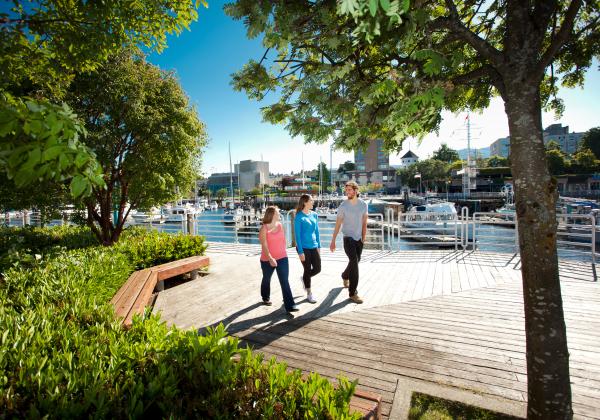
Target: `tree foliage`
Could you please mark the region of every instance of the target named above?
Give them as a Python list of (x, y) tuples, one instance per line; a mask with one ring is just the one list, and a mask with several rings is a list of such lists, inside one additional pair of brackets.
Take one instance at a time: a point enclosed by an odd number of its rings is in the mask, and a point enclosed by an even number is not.
[[(205, 129), (174, 76), (146, 62), (142, 57), (125, 52), (112, 58), (97, 71), (77, 76), (71, 86), (67, 98), (69, 102), (85, 122), (88, 133), (84, 141), (96, 155), (101, 166), (106, 188), (93, 188), (93, 194), (86, 201), (90, 218), (89, 223), (106, 245), (117, 241), (130, 209), (153, 207), (175, 199), (178, 193), (185, 194), (191, 190), (199, 172), (198, 166), (201, 150), (206, 141)], [(112, 222), (112, 210), (118, 210), (117, 223)]]
[(74, 197), (89, 194), (93, 186), (103, 186), (95, 156), (80, 141), (86, 133), (74, 112), (60, 102), (76, 74), (94, 70), (105, 61), (110, 54), (114, 54), (127, 45), (143, 45), (149, 50), (160, 51), (166, 46), (167, 34), (178, 34), (197, 18), (197, 0), (120, 0), (97, 2), (46, 0), (14, 1), (12, 8), (5, 8), (0, 15), (0, 129), (0, 168), (18, 187), (44, 180), (59, 180), (70, 179), (70, 189)]
[(596, 159), (600, 159), (600, 127), (594, 127), (587, 131), (583, 136), (581, 140), (580, 147), (582, 149), (589, 149), (595, 154)]
[(509, 159), (501, 156), (495, 155), (496, 156), (492, 156), (486, 160), (486, 167), (505, 167), (509, 166)]
[(460, 158), (457, 151), (448, 147), (446, 144), (442, 144), (439, 149), (434, 152), (432, 158), (446, 163), (451, 163), (460, 160)]
[[(412, 164), (405, 168), (401, 168), (397, 171), (402, 183), (411, 187), (414, 188), (424, 183), (427, 187), (435, 189), (443, 190), (446, 182), (450, 177), (450, 165), (437, 159), (432, 158), (430, 159), (422, 160)], [(415, 176), (420, 173), (420, 179)]]

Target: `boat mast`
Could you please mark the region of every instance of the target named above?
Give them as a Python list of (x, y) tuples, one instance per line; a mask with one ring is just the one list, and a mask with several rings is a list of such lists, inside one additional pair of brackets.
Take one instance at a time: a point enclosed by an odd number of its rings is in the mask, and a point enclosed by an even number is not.
[(233, 179), (232, 178), (233, 174), (232, 169), (231, 150), (230, 143), (229, 141), (229, 152), (230, 180), (230, 184), (231, 194), (232, 206), (234, 202)]

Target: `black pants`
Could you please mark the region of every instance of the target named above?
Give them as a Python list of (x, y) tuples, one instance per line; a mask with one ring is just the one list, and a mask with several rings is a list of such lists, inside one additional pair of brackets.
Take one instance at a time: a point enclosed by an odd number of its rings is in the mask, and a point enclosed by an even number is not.
[(344, 237), (343, 240), (344, 250), (349, 259), (348, 265), (342, 275), (343, 279), (349, 280), (349, 296), (353, 296), (357, 293), (357, 289), (359, 278), (359, 271), (358, 264), (360, 260), (363, 248), (363, 243), (361, 240), (357, 241), (350, 237)]
[(302, 263), (304, 269), (303, 276), (303, 280), (305, 288), (311, 288), (311, 277), (321, 272), (321, 260), (320, 255), (317, 248), (312, 249), (302, 248), (306, 259)]

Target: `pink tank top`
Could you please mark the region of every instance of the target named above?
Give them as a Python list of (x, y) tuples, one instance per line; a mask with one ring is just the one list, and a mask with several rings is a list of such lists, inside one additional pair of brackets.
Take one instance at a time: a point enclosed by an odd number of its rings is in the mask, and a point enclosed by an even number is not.
[[(270, 253), (272, 257), (276, 260), (287, 257), (285, 236), (283, 226), (279, 225), (278, 229), (274, 232), (270, 232), (265, 225), (261, 228), (265, 229), (266, 235), (267, 245)], [(267, 256), (262, 250), (260, 260), (263, 261), (269, 261)]]

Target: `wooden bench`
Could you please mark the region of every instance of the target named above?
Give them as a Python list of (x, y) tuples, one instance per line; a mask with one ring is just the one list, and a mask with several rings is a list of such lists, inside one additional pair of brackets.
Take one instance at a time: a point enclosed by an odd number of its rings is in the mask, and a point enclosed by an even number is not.
[(350, 412), (357, 412), (361, 414), (363, 419), (368, 420), (377, 420), (381, 419), (381, 401), (382, 397), (380, 395), (367, 391), (356, 389), (355, 392), (350, 401)]
[(208, 266), (209, 261), (209, 257), (203, 256), (194, 256), (163, 264), (134, 272), (125, 283), (117, 292), (111, 300), (111, 302), (114, 306), (116, 315), (123, 318), (122, 323), (124, 326), (129, 327), (135, 314), (143, 314), (145, 307), (149, 305), (152, 295), (155, 290), (161, 291), (164, 290), (164, 281), (179, 275), (187, 273), (191, 273), (192, 279), (197, 277), (199, 269)]

